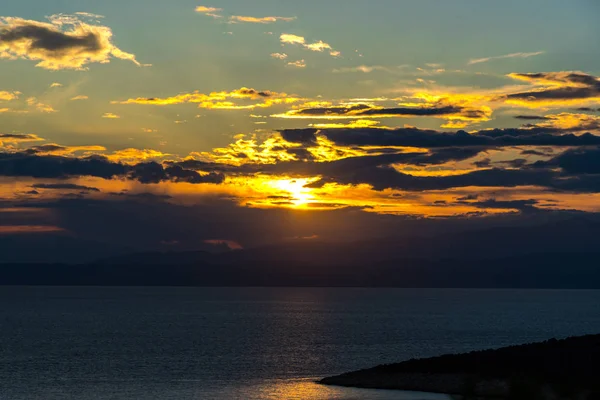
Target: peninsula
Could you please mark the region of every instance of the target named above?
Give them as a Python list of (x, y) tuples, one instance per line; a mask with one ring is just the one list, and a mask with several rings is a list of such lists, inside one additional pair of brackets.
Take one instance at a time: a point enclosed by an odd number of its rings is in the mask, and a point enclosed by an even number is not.
[(394, 364), (382, 365), (372, 368), (325, 378), (319, 382), (323, 384), (350, 387), (405, 390), (442, 393), (460, 396), (465, 399), (487, 398), (518, 400), (516, 399), (540, 400), (544, 399), (595, 400), (600, 399), (600, 380), (598, 375), (600, 362), (600, 335), (588, 335), (559, 340), (553, 339), (542, 342), (460, 354), (453, 354), (423, 359), (414, 359)]

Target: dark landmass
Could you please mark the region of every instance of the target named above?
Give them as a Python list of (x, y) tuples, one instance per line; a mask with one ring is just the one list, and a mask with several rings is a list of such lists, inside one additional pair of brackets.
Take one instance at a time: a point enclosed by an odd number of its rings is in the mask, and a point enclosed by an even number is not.
[(533, 400), (550, 398), (591, 400), (600, 398), (600, 381), (598, 373), (598, 367), (600, 360), (600, 335), (590, 335), (559, 340), (553, 339), (543, 342), (461, 354), (449, 355), (424, 359), (415, 359), (395, 364), (383, 365), (372, 368), (321, 379), (320, 384), (366, 388), (407, 390), (442, 393), (465, 396), (469, 398), (481, 397), (490, 398), (523, 399)]
[(378, 264), (348, 265), (332, 263), (312, 264), (292, 259), (249, 261), (222, 263), (222, 257), (204, 253), (188, 254), (160, 254), (140, 256), (141, 262), (134, 258), (128, 258), (123, 262), (76, 265), (52, 264), (8, 264), (0, 266), (0, 285), (87, 285), (110, 286), (275, 286), (342, 287), (465, 288), (541, 288), (600, 289), (600, 269), (598, 265), (599, 253), (584, 254), (552, 253), (496, 259), (466, 260), (444, 259), (440, 260), (418, 259), (402, 259)]
[[(574, 218), (538, 225), (481, 229), (453, 234), (423, 234), (414, 237), (414, 232), (403, 232), (404, 237), (392, 237), (356, 242), (327, 242), (316, 240), (283, 241), (274, 245), (231, 251), (223, 251), (151, 252), (132, 253), (120, 248), (117, 255), (91, 262), (43, 264), (45, 253), (68, 252), (67, 238), (53, 242), (56, 248), (36, 247), (22, 248), (21, 253), (31, 253), (30, 258), (38, 261), (27, 263), (16, 263), (0, 250), (0, 285), (140, 285), (173, 286), (278, 286), (452, 288), (600, 288), (600, 251), (595, 250), (600, 232), (600, 222)], [(98, 259), (94, 242), (75, 242), (80, 244), (79, 251), (88, 253)], [(18, 240), (6, 241), (0, 241), (0, 248), (19, 245)]]

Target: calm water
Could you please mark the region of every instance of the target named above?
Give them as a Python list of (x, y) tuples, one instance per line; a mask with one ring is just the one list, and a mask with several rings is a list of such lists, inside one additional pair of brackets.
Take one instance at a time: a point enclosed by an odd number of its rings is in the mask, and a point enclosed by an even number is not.
[(600, 332), (600, 291), (430, 290), (378, 289), (332, 289), (128, 288), (64, 288), (0, 287), (0, 399), (14, 400), (93, 399), (396, 399), (443, 399), (438, 395), (329, 388), (312, 383), (317, 378), (346, 371), (407, 359), (541, 340), (547, 338)]

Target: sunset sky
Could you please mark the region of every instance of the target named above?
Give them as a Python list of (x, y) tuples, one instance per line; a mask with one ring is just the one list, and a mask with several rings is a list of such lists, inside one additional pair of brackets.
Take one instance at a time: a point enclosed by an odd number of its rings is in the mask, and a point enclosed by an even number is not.
[(117, 1), (67, 0), (26, 0), (3, 3), (0, 20), (0, 237), (20, 235), (69, 235), (100, 242), (117, 240), (142, 248), (191, 248), (224, 243), (233, 249), (289, 238), (341, 238), (340, 230), (364, 229), (372, 234), (408, 218), (480, 218), (563, 211), (593, 213), (600, 211), (600, 56), (598, 50), (600, 4), (593, 0), (472, 1), (395, 0), (361, 1), (226, 0), (213, 2), (140, 0)]

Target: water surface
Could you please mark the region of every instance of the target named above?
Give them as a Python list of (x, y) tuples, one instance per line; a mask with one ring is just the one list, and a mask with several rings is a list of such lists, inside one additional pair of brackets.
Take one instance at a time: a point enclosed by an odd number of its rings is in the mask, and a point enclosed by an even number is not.
[(319, 377), (407, 359), (536, 341), (549, 338), (600, 332), (600, 291), (459, 290), (253, 288), (162, 288), (0, 287), (0, 400), (61, 399), (216, 399), (442, 399), (446, 396), (326, 387), (312, 383)]

